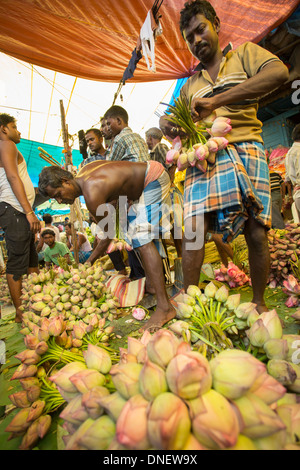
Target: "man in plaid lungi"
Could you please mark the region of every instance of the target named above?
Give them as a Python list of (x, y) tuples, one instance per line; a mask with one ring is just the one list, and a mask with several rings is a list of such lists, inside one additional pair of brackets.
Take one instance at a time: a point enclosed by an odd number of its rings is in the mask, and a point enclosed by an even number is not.
[[(235, 50), (229, 45), (222, 52), (219, 41), (220, 21), (212, 5), (207, 0), (195, 0), (186, 3), (180, 14), (180, 29), (190, 51), (200, 62), (196, 69), (197, 73), (190, 77), (181, 90), (181, 96), (187, 100), (192, 96), (192, 117), (195, 122), (207, 117), (214, 111), (217, 116), (224, 116), (231, 120), (232, 130), (226, 137), (230, 143), (226, 149), (218, 152), (215, 164), (209, 164), (206, 173), (202, 173), (195, 167), (188, 168), (186, 173), (184, 203), (185, 235), (183, 242), (183, 269), (185, 290), (189, 285), (198, 284), (205, 251), (204, 243), (207, 232), (223, 233), (223, 241), (230, 241), (240, 233), (244, 233), (249, 252), (250, 273), (253, 291), (252, 302), (256, 304), (258, 313), (268, 310), (263, 299), (269, 273), (269, 255), (267, 231), (271, 226), (271, 212), (269, 174), (261, 134), (261, 123), (257, 118), (258, 101), (259, 97), (274, 90), (288, 79), (288, 70), (278, 58), (264, 49), (250, 42), (241, 45)], [(161, 118), (160, 126), (165, 135), (174, 138), (180, 133), (180, 129), (173, 127), (165, 118)], [(187, 240), (187, 231), (191, 233)]]

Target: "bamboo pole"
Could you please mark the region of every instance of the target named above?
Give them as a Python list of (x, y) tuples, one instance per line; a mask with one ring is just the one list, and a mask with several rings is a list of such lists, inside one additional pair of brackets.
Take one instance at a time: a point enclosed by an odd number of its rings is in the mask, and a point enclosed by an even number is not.
[[(68, 129), (67, 125), (65, 121), (65, 112), (62, 99), (60, 101), (61, 120), (62, 136), (65, 153), (64, 152), (65, 158), (65, 169), (71, 171), (72, 171), (72, 154), (71, 149), (69, 144), (68, 133)], [(70, 207), (71, 234), (71, 238), (72, 244), (74, 251), (74, 258), (76, 263), (79, 263), (79, 259), (78, 244), (74, 223), (76, 219), (75, 204), (73, 203)]]

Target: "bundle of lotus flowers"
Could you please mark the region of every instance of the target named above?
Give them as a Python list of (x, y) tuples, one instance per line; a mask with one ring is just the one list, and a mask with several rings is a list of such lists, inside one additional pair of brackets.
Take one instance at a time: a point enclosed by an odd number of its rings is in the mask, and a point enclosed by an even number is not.
[(118, 250), (121, 251), (125, 250), (130, 251), (132, 250), (132, 247), (124, 240), (118, 239), (116, 238), (111, 241), (106, 251), (108, 254)]
[[(63, 439), (66, 450), (221, 450), (269, 450), (296, 449), (300, 436), (299, 418), (300, 404), (296, 394), (287, 392), (284, 386), (269, 374), (266, 365), (247, 352), (236, 349), (227, 349), (209, 361), (199, 352), (192, 351), (189, 344), (179, 339), (170, 330), (163, 328), (152, 335), (146, 331), (141, 339), (128, 337), (127, 349), (120, 349), (121, 359), (118, 364), (110, 365), (108, 355), (93, 345), (85, 356), (85, 364), (71, 363), (50, 378), (57, 386), (70, 392), (70, 399), (60, 414), (65, 432)], [(114, 389), (108, 389), (101, 376), (106, 373), (110, 376)]]
[(39, 274), (31, 274), (24, 279), (21, 298), (22, 302), (22, 312), (31, 312), (42, 317), (53, 317), (60, 315), (67, 319), (72, 320), (80, 318), (86, 323), (89, 323), (90, 316), (95, 314), (99, 317), (109, 317), (110, 320), (119, 313), (119, 304), (118, 300), (106, 286), (106, 282), (108, 277), (101, 265), (90, 266), (79, 264), (77, 268), (70, 267), (66, 270), (58, 269), (49, 271), (41, 270)]
[(283, 281), (283, 292), (287, 294), (288, 298), (284, 304), (288, 307), (295, 307), (299, 306), (300, 302), (300, 283), (298, 279), (294, 276), (291, 274), (289, 274), (286, 280)]
[(269, 282), (270, 287), (282, 286), (284, 280), (286, 280), (290, 274), (296, 274), (299, 279), (300, 271), (299, 261), (298, 258), (300, 254), (300, 228), (298, 224), (287, 224), (283, 230), (270, 230), (268, 236), (270, 255), (271, 260)]
[[(110, 343), (114, 336), (112, 326), (107, 326), (104, 317), (100, 320), (94, 317), (94, 321), (86, 324), (81, 320), (77, 322), (66, 320), (61, 316), (49, 318), (41, 317), (32, 313), (30, 319), (26, 317), (24, 321), (25, 327), (21, 332), (25, 334), (24, 341), (26, 349), (14, 357), (22, 362), (12, 375), (11, 380), (18, 380), (23, 390), (14, 393), (8, 396), (14, 406), (20, 409), (6, 429), (7, 432), (11, 432), (10, 438), (22, 436), (21, 449), (29, 448), (47, 433), (51, 422), (51, 414), (67, 402), (74, 396), (68, 388), (56, 386), (51, 377), (58, 373), (65, 365), (76, 364), (76, 370), (86, 369), (85, 362), (87, 352), (93, 345), (97, 345), (96, 352), (101, 345), (101, 351), (105, 354), (110, 365), (119, 362), (119, 351), (112, 348)], [(103, 376), (101, 378), (101, 385), (107, 382), (109, 387), (110, 378)], [(42, 431), (39, 431), (37, 425), (41, 421)], [(25, 408), (28, 413), (24, 413)], [(26, 416), (26, 422), (23, 421)]]
[(169, 107), (171, 114), (166, 118), (183, 131), (184, 137), (176, 137), (172, 143), (172, 148), (166, 153), (166, 163), (176, 163), (179, 170), (181, 171), (191, 166), (195, 166), (203, 172), (206, 172), (208, 164), (214, 164), (217, 151), (224, 149), (228, 145), (228, 141), (225, 137), (232, 129), (230, 119), (223, 117), (216, 117), (215, 113), (200, 122), (194, 123), (191, 116), (191, 106), (192, 96), (188, 103), (180, 97), (174, 101), (174, 105)]
[(179, 294), (176, 298), (176, 318), (184, 321), (179, 323), (171, 324), (169, 328), (176, 333), (181, 333), (185, 340), (192, 341), (194, 348), (198, 349), (201, 353), (210, 358), (216, 355), (224, 349), (230, 348), (234, 347), (233, 342), (239, 338), (240, 333), (248, 328), (247, 322), (244, 319), (246, 313), (248, 315), (257, 314), (254, 304), (250, 302), (240, 303), (240, 294), (235, 294), (229, 295), (229, 289), (224, 285), (218, 288), (212, 281), (204, 288), (204, 293), (196, 286), (189, 286), (185, 294)]
[(215, 280), (222, 282), (227, 282), (230, 288), (234, 288), (240, 286), (242, 286), (248, 283), (251, 283), (251, 281), (247, 274), (236, 266), (233, 262), (229, 262), (227, 268), (222, 264), (220, 268), (215, 270)]

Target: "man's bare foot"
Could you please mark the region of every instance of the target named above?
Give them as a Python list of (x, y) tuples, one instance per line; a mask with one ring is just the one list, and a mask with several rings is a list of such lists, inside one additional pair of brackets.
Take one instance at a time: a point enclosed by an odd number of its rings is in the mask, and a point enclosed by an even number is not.
[(15, 322), (18, 323), (22, 323), (22, 317), (16, 316), (15, 318)]
[(170, 305), (169, 311), (165, 311), (157, 309), (151, 316), (151, 317), (142, 328), (140, 328), (139, 332), (143, 333), (146, 329), (147, 330), (151, 332), (154, 332), (162, 327), (176, 316), (176, 310)]
[(256, 310), (259, 314), (263, 314), (261, 313), (265, 312), (269, 311), (269, 308), (264, 304), (256, 304)]

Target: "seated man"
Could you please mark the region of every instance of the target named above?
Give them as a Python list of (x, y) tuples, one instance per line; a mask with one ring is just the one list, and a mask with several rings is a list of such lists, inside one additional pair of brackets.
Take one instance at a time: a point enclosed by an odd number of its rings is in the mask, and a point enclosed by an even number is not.
[(59, 257), (63, 257), (67, 259), (68, 264), (74, 263), (74, 259), (68, 248), (64, 243), (55, 241), (55, 233), (52, 229), (47, 229), (42, 232), (41, 236), (44, 242), (47, 246), (44, 252), (44, 259), (46, 267), (49, 268), (53, 264), (59, 267)]
[(44, 252), (47, 247), (42, 237), (41, 238), (41, 234), (44, 230), (49, 229), (53, 230), (55, 234), (55, 241), (60, 241), (60, 234), (59, 229), (55, 226), (53, 224), (53, 219), (51, 215), (52, 214), (44, 214), (42, 218), (46, 226), (42, 228), (40, 233), (39, 236), (39, 240), (37, 245), (36, 248), (38, 255), (39, 262), (42, 262), (44, 259)]
[[(157, 299), (157, 309), (143, 328), (152, 329), (160, 328), (167, 322), (175, 317), (176, 312), (169, 300), (165, 286), (162, 262), (156, 243), (164, 230), (169, 232), (170, 224), (166, 224), (166, 213), (170, 205), (169, 195), (170, 181), (168, 174), (160, 163), (154, 161), (144, 162), (129, 162), (125, 161), (111, 162), (102, 162), (98, 161), (85, 166), (75, 177), (69, 172), (58, 167), (45, 167), (39, 177), (39, 190), (41, 194), (55, 199), (60, 204), (73, 204), (74, 200), (81, 195), (84, 197), (87, 208), (97, 221), (104, 223), (103, 230), (109, 224), (108, 205), (114, 203), (123, 195), (131, 203), (127, 217), (129, 224), (130, 239), (127, 237), (132, 246), (136, 249), (141, 257), (146, 275), (146, 280), (152, 287)], [(105, 231), (107, 236), (101, 240), (102, 253), (106, 252), (113, 235), (109, 229)], [(165, 214), (161, 214), (164, 208)]]
[[(92, 248), (88, 239), (87, 236), (80, 232), (76, 232), (79, 256), (79, 262), (82, 263), (86, 262), (87, 260), (90, 256), (92, 252)], [(71, 252), (74, 252), (74, 248), (72, 245), (72, 234), (71, 229), (72, 225), (73, 224), (69, 223), (65, 225), (65, 230), (67, 238), (67, 243), (66, 241), (67, 246)]]

